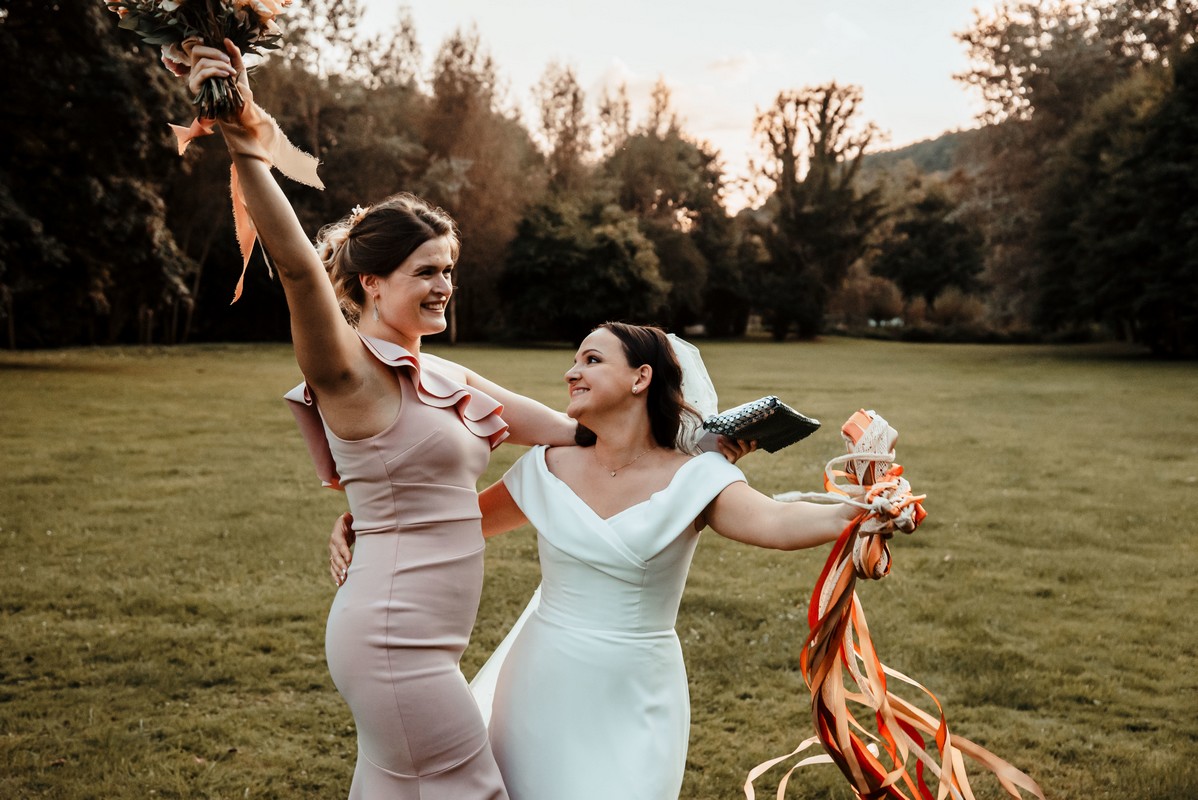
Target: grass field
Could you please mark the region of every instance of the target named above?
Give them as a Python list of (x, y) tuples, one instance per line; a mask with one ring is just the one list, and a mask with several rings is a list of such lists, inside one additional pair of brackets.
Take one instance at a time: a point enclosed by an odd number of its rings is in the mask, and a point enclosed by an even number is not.
[[(192, 346), (173, 349), (110, 349), (0, 354), (0, 798), (337, 798), (346, 794), (356, 750), (351, 717), (331, 684), (324, 662), (323, 625), (332, 594), (323, 542), (344, 498), (318, 485), (281, 394), (300, 378), (292, 356), (284, 346)], [(900, 430), (899, 458), (932, 515), (916, 535), (895, 540), (892, 576), (858, 588), (882, 660), (921, 681), (940, 697), (955, 733), (975, 740), (1030, 773), (1055, 800), (1198, 798), (1198, 546), (1198, 367), (1148, 362), (1112, 348), (917, 345), (830, 339), (815, 344), (710, 343), (703, 350), (725, 407), (772, 392), (826, 424), (812, 439), (776, 455), (754, 454), (740, 463), (754, 485), (766, 492), (818, 487), (823, 462), (840, 451), (836, 428), (857, 407), (876, 408)], [(689, 666), (694, 722), (683, 798), (738, 798), (747, 769), (806, 738), (811, 725), (797, 661), (807, 597), (827, 552), (778, 553), (754, 550), (707, 533), (698, 550), (678, 624)], [(471, 675), (501, 636), (538, 580), (533, 536), (526, 529), (490, 543), (483, 608), (463, 669)], [(568, 349), (430, 348), (560, 408)], [(787, 798), (851, 798), (833, 766), (803, 770)], [(484, 481), (496, 480), (521, 450), (501, 446)], [(985, 798), (1001, 794), (976, 768), (975, 786)], [(772, 797), (778, 775), (759, 780), (759, 796)]]

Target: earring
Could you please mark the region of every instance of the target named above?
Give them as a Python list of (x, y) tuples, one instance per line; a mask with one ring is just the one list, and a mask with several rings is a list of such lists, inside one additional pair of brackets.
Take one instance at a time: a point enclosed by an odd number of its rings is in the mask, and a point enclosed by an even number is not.
[(638, 388), (636, 384), (635, 383), (632, 387), (632, 394), (635, 394), (634, 395), (638, 393)]
[(378, 302), (379, 300), (378, 296), (374, 296), (373, 313), (373, 318), (376, 322), (380, 321), (379, 306)]

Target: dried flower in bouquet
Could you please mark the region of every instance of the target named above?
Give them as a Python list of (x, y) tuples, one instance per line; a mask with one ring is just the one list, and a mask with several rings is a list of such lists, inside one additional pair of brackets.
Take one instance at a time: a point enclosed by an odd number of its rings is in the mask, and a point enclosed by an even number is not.
[[(177, 76), (187, 76), (191, 66), (191, 49), (198, 43), (223, 49), (223, 39), (229, 39), (244, 53), (259, 55), (277, 48), (282, 37), (276, 19), (293, 0), (103, 0), (109, 9), (120, 16), (119, 28), (135, 31), (145, 42), (161, 47), (163, 64)], [(233, 77), (223, 77), (206, 80), (193, 101), (202, 119), (217, 119), (228, 115), (236, 116), (245, 103)]]

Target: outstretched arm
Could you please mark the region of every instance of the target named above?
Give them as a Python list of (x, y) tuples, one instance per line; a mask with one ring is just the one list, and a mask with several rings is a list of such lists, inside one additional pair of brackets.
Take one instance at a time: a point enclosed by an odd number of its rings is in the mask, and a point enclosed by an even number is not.
[(325, 269), (291, 206), (271, 172), (270, 161), (263, 161), (263, 150), (253, 121), (270, 120), (254, 105), (244, 66), (236, 47), (226, 39), (224, 51), (201, 45), (192, 49), (193, 66), (188, 78), (189, 87), (195, 94), (205, 79), (234, 75), (247, 104), (239, 120), (221, 120), (221, 127), (234, 162), (238, 184), (263, 244), (278, 271), (288, 301), (296, 356), (305, 378), (319, 391), (336, 394), (360, 386), (366, 374), (366, 360), (356, 336), (344, 319)]
[(825, 505), (807, 502), (784, 503), (772, 499), (741, 481), (728, 485), (709, 505), (699, 522), (705, 523), (722, 536), (759, 547), (783, 550), (794, 550), (818, 546), (835, 540), (859, 511), (852, 507), (840, 504)]

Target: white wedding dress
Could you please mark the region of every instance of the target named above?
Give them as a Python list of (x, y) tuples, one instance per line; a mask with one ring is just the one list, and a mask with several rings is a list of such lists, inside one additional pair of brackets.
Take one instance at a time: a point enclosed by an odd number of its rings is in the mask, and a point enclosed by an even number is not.
[(543, 584), (513, 631), (471, 683), (486, 718), (493, 693), (489, 727), (493, 750), (512, 800), (677, 800), (682, 784), (689, 731), (689, 697), (682, 651), (673, 625), (698, 537), (692, 522), (728, 484), (745, 479), (740, 470), (713, 452), (686, 461), (665, 489), (607, 519), (601, 518), (546, 467), (544, 446), (526, 453), (503, 477), (509, 492), (537, 531)]

